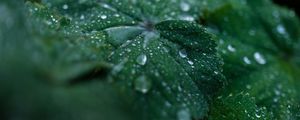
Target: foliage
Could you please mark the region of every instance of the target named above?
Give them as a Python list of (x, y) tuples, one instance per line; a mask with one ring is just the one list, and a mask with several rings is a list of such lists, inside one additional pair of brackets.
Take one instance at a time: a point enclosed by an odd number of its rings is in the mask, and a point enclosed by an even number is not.
[(139, 119), (154, 120), (229, 119), (300, 119), (300, 91), (299, 86), (300, 82), (297, 77), (300, 73), (300, 24), (299, 20), (292, 11), (277, 6), (268, 0), (121, 0), (29, 0), (25, 2), (14, 0), (1, 0), (0, 5), (0, 12), (2, 16), (0, 20), (0, 99), (0, 114), (2, 119), (22, 119), (27, 120), (38, 119), (61, 120), (65, 119), (84, 120), (125, 120)]

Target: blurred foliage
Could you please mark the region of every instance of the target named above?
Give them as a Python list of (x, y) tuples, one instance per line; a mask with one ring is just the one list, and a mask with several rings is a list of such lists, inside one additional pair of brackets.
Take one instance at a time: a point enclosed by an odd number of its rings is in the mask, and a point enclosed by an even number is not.
[(196, 120), (200, 119), (225, 120), (271, 119), (294, 120), (300, 119), (300, 84), (298, 76), (300, 72), (300, 21), (293, 11), (275, 5), (269, 0), (100, 0), (28, 0), (24, 2), (13, 0), (1, 0), (0, 5), (0, 53), (0, 119), (42, 120), (62, 120), (66, 119), (79, 120), (124, 120), (128, 119), (163, 120)]

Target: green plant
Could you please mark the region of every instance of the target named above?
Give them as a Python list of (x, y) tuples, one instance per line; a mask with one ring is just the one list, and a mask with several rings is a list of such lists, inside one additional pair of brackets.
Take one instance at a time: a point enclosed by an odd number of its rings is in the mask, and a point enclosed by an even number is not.
[(230, 120), (239, 119), (300, 119), (300, 108), (299, 103), (300, 97), (299, 80), (296, 76), (300, 74), (299, 64), (300, 36), (300, 22), (294, 12), (277, 6), (268, 0), (156, 0), (29, 0), (24, 3), (16, 0), (2, 0), (0, 4), (0, 13), (4, 16), (0, 18), (0, 78), (0, 112), (3, 119), (47, 119), (52, 120), (62, 119), (107, 120), (142, 119), (157, 120), (226, 119)]

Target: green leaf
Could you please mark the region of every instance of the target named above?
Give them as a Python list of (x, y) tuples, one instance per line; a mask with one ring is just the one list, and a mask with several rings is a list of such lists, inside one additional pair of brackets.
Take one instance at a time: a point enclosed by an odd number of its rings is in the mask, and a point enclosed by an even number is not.
[(300, 72), (300, 21), (293, 11), (275, 5), (269, 0), (124, 0), (25, 0), (26, 2), (14, 0), (1, 0), (0, 5), (0, 99), (0, 119), (13, 119), (38, 120), (42, 119), (57, 120), (90, 120), (163, 120), (234, 119), (299, 119), (300, 84), (298, 76)]
[[(1, 63), (3, 74), (4, 81), (2, 85), (10, 88), (1, 97), (6, 98), (1, 105), (7, 112), (3, 117), (9, 119), (13, 117), (28, 119), (42, 119), (42, 117), (49, 119), (151, 119), (159, 120), (174, 119), (200, 119), (207, 115), (208, 109), (208, 101), (225, 83), (221, 67), (222, 61), (217, 54), (215, 40), (205, 29), (194, 21), (198, 16), (198, 2), (193, 0), (135, 1), (128, 0), (76, 1), (45, 0), (40, 3), (26, 2), (27, 16), (18, 20), (29, 25), (18, 31), (27, 35), (26, 44), (32, 45), (27, 52), (19, 48), (11, 52), (17, 56), (10, 57), (6, 52), (4, 56), (8, 59), (17, 59), (21, 61), (5, 61), (10, 64)], [(24, 86), (15, 87), (21, 79), (24, 83)], [(2, 40), (15, 46), (20, 43), (12, 43), (8, 40)], [(12, 72), (20, 67), (25, 69)], [(26, 56), (20, 59), (18, 54)], [(22, 61), (27, 59), (27, 66)], [(11, 31), (0, 31), (4, 34)], [(21, 40), (21, 38), (14, 37), (15, 40)], [(16, 91), (9, 95), (8, 91)], [(3, 70), (8, 67), (13, 70)], [(23, 32), (31, 28), (30, 32)], [(28, 56), (35, 52), (35, 56)], [(23, 103), (15, 107), (16, 103)], [(15, 28), (21, 27), (15, 24)], [(3, 49), (4, 53), (9, 49)], [(16, 73), (20, 76), (12, 76)]]
[(267, 112), (266, 106), (261, 108), (256, 105), (255, 100), (248, 95), (250, 94), (241, 93), (235, 94), (233, 95), (232, 93), (227, 96), (219, 96), (216, 101), (215, 100), (212, 104), (214, 107), (210, 111), (211, 117), (208, 119), (215, 120), (221, 120), (219, 119), (225, 120), (242, 119), (261, 120), (270, 119), (272, 118), (272, 114)]
[[(266, 114), (270, 113), (273, 114), (270, 119), (299, 119), (299, 99), (300, 97), (298, 85), (300, 84), (297, 74), (300, 74), (298, 61), (299, 55), (299, 38), (300, 23), (298, 18), (293, 12), (277, 6), (268, 0), (261, 1), (257, 0), (237, 1), (229, 0), (213, 10), (206, 11), (204, 19), (211, 32), (215, 33), (219, 38), (219, 52), (224, 59), (224, 73), (228, 81), (228, 86), (218, 95), (222, 96), (231, 93), (236, 94), (242, 92), (247, 93), (254, 98), (253, 103), (262, 108), (266, 107)], [(226, 105), (226, 100), (219, 100), (216, 105), (212, 105), (211, 108), (215, 110), (211, 113), (212, 118), (243, 119), (252, 119), (251, 117), (237, 116), (235, 109), (237, 106), (245, 109), (248, 111), (254, 109), (244, 104), (239, 105), (231, 104)], [(229, 111), (221, 111), (219, 104), (225, 104)], [(233, 99), (237, 103), (239, 99)], [(223, 114), (229, 112), (232, 114)]]

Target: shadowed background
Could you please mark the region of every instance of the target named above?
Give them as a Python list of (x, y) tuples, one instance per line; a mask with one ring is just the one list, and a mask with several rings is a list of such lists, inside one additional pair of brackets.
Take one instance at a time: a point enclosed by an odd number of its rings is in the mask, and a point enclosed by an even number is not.
[(282, 6), (288, 7), (294, 10), (295, 10), (295, 11), (299, 17), (300, 15), (300, 7), (299, 9), (300, 5), (300, 1), (298, 0), (273, 0), (274, 2)]

